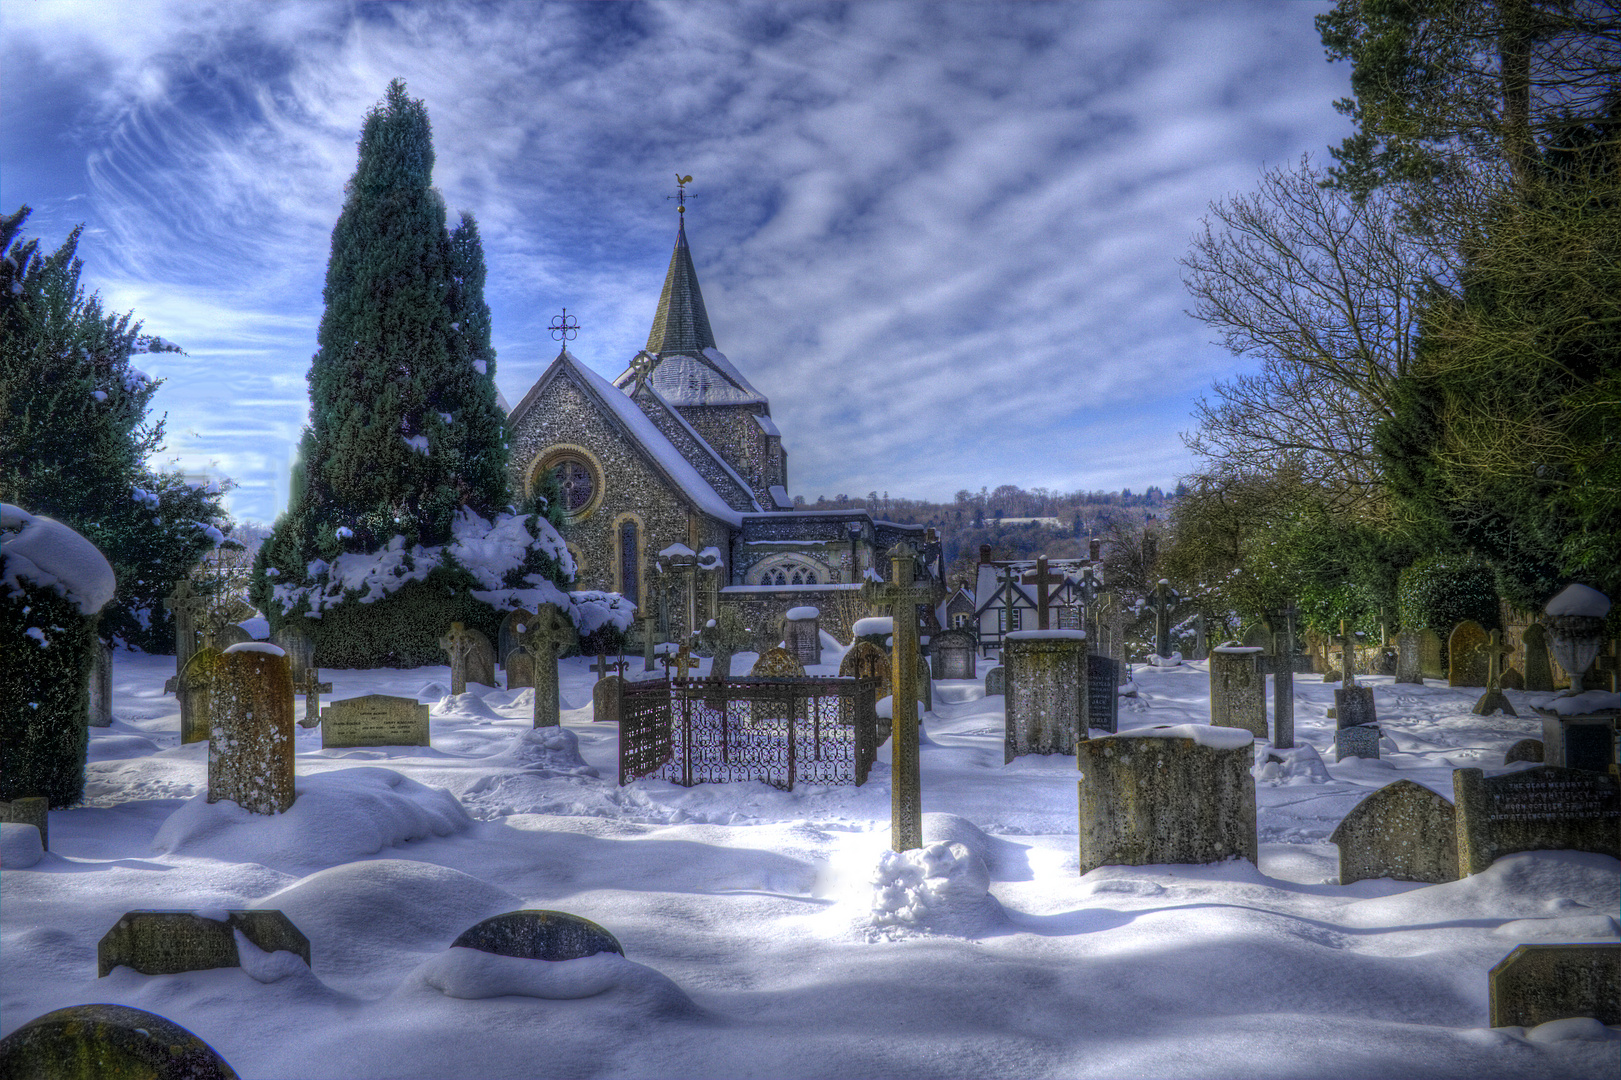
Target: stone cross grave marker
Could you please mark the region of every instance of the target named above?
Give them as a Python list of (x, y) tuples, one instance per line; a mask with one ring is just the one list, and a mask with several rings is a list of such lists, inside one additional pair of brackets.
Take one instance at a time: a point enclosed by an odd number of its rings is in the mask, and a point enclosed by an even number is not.
[(1449, 800), (1410, 780), (1402, 779), (1382, 787), (1356, 805), (1340, 823), (1329, 839), (1339, 848), (1340, 886), (1361, 880), (1382, 878), (1443, 884), (1458, 878), (1455, 808)]
[(913, 584), (915, 550), (903, 541), (890, 549), (891, 579), (888, 583), (868, 582), (862, 590), (869, 602), (889, 605), (893, 618), (893, 644), (891, 657), (892, 745), (892, 849), (899, 852), (922, 847), (921, 792), (917, 710), (918, 632), (916, 605), (930, 601), (933, 590), (926, 585)]
[(1037, 583), (1037, 629), (1046, 630), (1050, 628), (1050, 617), (1049, 612), (1050, 596), (1048, 580), (1048, 561), (1046, 555), (1039, 555), (1036, 561)]
[(1501, 631), (1493, 629), (1486, 642), (1477, 646), (1477, 650), (1485, 653), (1487, 665), (1487, 689), (1472, 709), (1473, 714), (1485, 716), (1500, 710), (1510, 716), (1517, 716), (1515, 709), (1503, 693), (1501, 686), (1503, 657), (1512, 653), (1513, 649), (1504, 645)]
[(1485, 687), (1487, 678), (1486, 655), (1480, 647), (1488, 642), (1488, 635), (1479, 624), (1471, 620), (1466, 620), (1455, 627), (1448, 641), (1448, 686)]
[(304, 716), (299, 722), (299, 726), (309, 729), (321, 723), (322, 713), (320, 703), (320, 694), (333, 692), (333, 685), (330, 681), (320, 682), (318, 668), (308, 667), (302, 679), (293, 679), (294, 693), (305, 697)]
[(1155, 615), (1155, 642), (1156, 654), (1162, 657), (1169, 657), (1171, 651), (1170, 640), (1170, 614), (1177, 595), (1170, 587), (1168, 580), (1161, 578), (1153, 591), (1151, 605)]
[(1549, 692), (1554, 689), (1550, 654), (1546, 629), (1539, 623), (1533, 623), (1522, 633), (1521, 638), (1524, 649), (1524, 687), (1525, 691)]
[(1228, 645), (1211, 650), (1209, 660), (1210, 725), (1216, 727), (1242, 728), (1261, 740), (1267, 737), (1265, 681), (1257, 662), (1262, 653), (1261, 647)]
[(429, 706), (409, 698), (379, 694), (332, 701), (321, 714), (323, 748), (382, 746), (430, 746)]
[(477, 644), (462, 622), (452, 622), (449, 632), (439, 640), (440, 648), (447, 653), (449, 660), (452, 696), (466, 693), (469, 663)]
[(1294, 701), (1293, 678), (1295, 663), (1295, 622), (1298, 612), (1292, 599), (1282, 610), (1277, 621), (1278, 631), (1272, 636), (1273, 654), (1259, 658), (1258, 666), (1262, 674), (1270, 673), (1273, 677), (1273, 747), (1279, 749), (1294, 748)]
[(1611, 775), (1547, 765), (1489, 778), (1480, 769), (1454, 769), (1454, 803), (1458, 816), (1459, 877), (1484, 871), (1499, 857), (1521, 851), (1542, 850), (1580, 850), (1621, 858), (1621, 784)]
[(516, 645), (506, 654), (504, 666), (506, 681), (506, 687), (509, 691), (527, 687), (535, 687), (535, 666), (534, 657), (521, 645)]
[(533, 727), (560, 726), (560, 687), (558, 669), (558, 657), (577, 636), (572, 623), (557, 605), (549, 603), (540, 605), (522, 637), (522, 643), (534, 658), (534, 687)]
[(173, 591), (164, 601), (164, 605), (173, 615), (176, 652), (176, 676), (180, 675), (197, 647), (197, 625), (208, 609), (208, 599), (193, 592), (189, 578), (183, 577), (176, 583)]
[(209, 708), (208, 803), (229, 800), (256, 814), (276, 814), (287, 810), (294, 802), (293, 688), (287, 656), (275, 645), (254, 642), (236, 645), (219, 655)]
[(751, 635), (735, 611), (728, 607), (720, 609), (716, 616), (700, 633), (700, 641), (712, 654), (710, 673), (712, 678), (729, 678), (731, 674), (731, 664), (734, 653), (743, 649), (752, 642)]
[[(499, 626), (496, 647), (498, 656), (504, 665), (507, 658), (512, 651), (520, 646), (521, 633), (533, 617), (533, 612), (521, 608), (509, 612), (504, 616)], [(510, 673), (508, 673), (508, 688), (511, 690)], [(523, 685), (532, 685), (532, 681)]]
[[(1356, 661), (1355, 637), (1346, 620), (1341, 620), (1341, 649), (1344, 684), (1334, 691), (1335, 704), (1333, 713), (1339, 730), (1376, 723), (1378, 718), (1373, 686), (1358, 686), (1355, 681)], [(1353, 741), (1360, 738), (1365, 744), (1365, 736), (1352, 736)], [(1377, 741), (1375, 737), (1375, 752), (1372, 756), (1377, 757)], [(1368, 756), (1359, 752), (1356, 756)]]

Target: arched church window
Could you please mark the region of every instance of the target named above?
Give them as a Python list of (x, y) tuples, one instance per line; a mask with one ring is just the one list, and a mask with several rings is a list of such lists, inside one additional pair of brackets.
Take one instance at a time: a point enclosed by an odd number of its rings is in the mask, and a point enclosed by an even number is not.
[(797, 585), (814, 585), (818, 583), (816, 574), (812, 571), (805, 569), (796, 569), (793, 573), (791, 579), (791, 583)]
[(786, 573), (782, 569), (778, 568), (770, 571), (765, 576), (765, 583), (769, 585), (780, 586), (789, 584)]
[(639, 603), (639, 548), (637, 523), (633, 520), (626, 520), (620, 526), (621, 584), (621, 594), (633, 603)]

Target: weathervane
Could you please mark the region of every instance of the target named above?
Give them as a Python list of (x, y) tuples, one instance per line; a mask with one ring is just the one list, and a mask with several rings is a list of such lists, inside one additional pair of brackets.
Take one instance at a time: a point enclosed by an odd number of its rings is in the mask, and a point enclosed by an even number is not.
[(569, 316), (565, 307), (561, 315), (552, 317), (550, 328), (554, 340), (565, 341), (574, 340), (577, 336), (579, 325), (575, 316)]
[(696, 196), (690, 196), (685, 191), (685, 185), (693, 181), (691, 175), (683, 176), (677, 172), (678, 195), (674, 196), (666, 196), (667, 200), (672, 199), (678, 201), (678, 213), (684, 215), (684, 203), (686, 198)]

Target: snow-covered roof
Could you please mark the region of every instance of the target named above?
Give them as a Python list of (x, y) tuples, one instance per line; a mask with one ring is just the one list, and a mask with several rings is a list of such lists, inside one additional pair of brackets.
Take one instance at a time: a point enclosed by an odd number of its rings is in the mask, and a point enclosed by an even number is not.
[[(710, 360), (683, 354), (660, 354), (656, 365), (646, 382), (673, 406), (753, 405), (766, 404), (768, 400), (738, 375), (735, 379)], [(614, 381), (622, 390), (632, 382), (633, 372), (629, 369)], [(716, 349), (704, 350), (718, 357), (722, 356)], [(735, 372), (729, 363), (725, 367)]]
[(755, 421), (765, 434), (772, 437), (781, 437), (780, 431), (769, 416), (764, 414), (754, 414)]
[(48, 588), (75, 604), (82, 615), (89, 616), (98, 612), (113, 598), (116, 588), (115, 572), (103, 555), (90, 541), (68, 526), (47, 517), (33, 515), (11, 504), (0, 504), (0, 548), (3, 576), (0, 580), (10, 591), (19, 592), (24, 582), (37, 588)]
[(768, 490), (771, 497), (776, 507), (780, 509), (792, 509), (794, 505), (784, 486), (780, 485), (771, 485)]

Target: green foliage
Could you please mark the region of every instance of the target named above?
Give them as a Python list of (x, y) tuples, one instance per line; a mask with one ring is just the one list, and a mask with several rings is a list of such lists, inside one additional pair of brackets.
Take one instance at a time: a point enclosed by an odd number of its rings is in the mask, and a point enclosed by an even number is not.
[(465, 570), (440, 565), (421, 580), (410, 582), (372, 603), (346, 602), (324, 610), (320, 619), (283, 615), (272, 605), (268, 614), (273, 632), (292, 618), (300, 618), (311, 634), (317, 663), (328, 668), (416, 667), (449, 663), (438, 641), (458, 621), (485, 634), (493, 644), (497, 642), (502, 613), (468, 593), (478, 585)]
[[(5, 748), (0, 763), (0, 800), (40, 796), (48, 798), (52, 807), (66, 807), (82, 798), (87, 743), (88, 681), (95, 645), (95, 619), (81, 615), (76, 604), (49, 589), (23, 584), (17, 593), (0, 587), (0, 656), (7, 658), (0, 665), (0, 744)], [(28, 633), (30, 628), (43, 635), (43, 640)], [(0, 567), (4, 567), (4, 553), (0, 550)]]
[(220, 502), (230, 483), (203, 488), (189, 486), (177, 471), (151, 469), (148, 459), (162, 447), (163, 421), (148, 422), (147, 411), (159, 384), (131, 365), (132, 355), (180, 351), (176, 346), (144, 334), (131, 314), (108, 315), (80, 283), (82, 264), (76, 257), (79, 228), (52, 255), (39, 254), (37, 240), (21, 240), (18, 233), (30, 210), (25, 207), (0, 221), (0, 418), (0, 499), (74, 527), (104, 553), (116, 572), (119, 592), (101, 615), (100, 634), (155, 652), (172, 651), (171, 621), (160, 600), (214, 544), (214, 536), (231, 528)]
[(1417, 561), (1400, 574), (1398, 586), (1398, 616), (1402, 630), (1430, 629), (1438, 632), (1444, 641), (1458, 623), (1471, 619), (1488, 630), (1501, 628), (1499, 605), (1493, 568), (1482, 560), (1466, 556), (1434, 556)]
[(578, 647), (578, 655), (594, 657), (600, 654), (613, 656), (624, 653), (626, 633), (611, 623), (605, 623), (592, 632), (579, 638)]

